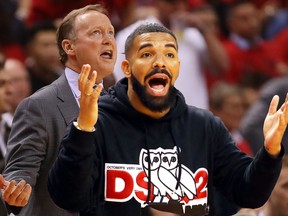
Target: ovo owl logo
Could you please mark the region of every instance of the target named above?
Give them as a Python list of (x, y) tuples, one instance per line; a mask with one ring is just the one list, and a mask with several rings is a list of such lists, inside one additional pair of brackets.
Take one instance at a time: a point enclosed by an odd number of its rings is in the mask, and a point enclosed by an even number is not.
[(166, 149), (158, 148), (148, 150), (142, 149), (139, 155), (139, 164), (105, 164), (105, 174), (106, 178), (105, 183), (105, 201), (122, 202), (126, 202), (133, 198), (137, 200), (143, 207), (147, 205), (148, 184), (150, 183), (150, 192), (149, 203), (168, 203), (170, 199), (177, 201), (183, 204), (183, 210), (186, 206), (190, 206), (202, 204), (207, 204), (207, 191), (208, 173), (205, 168), (200, 168), (194, 173), (183, 164), (179, 164), (179, 160), (176, 148), (172, 149)]

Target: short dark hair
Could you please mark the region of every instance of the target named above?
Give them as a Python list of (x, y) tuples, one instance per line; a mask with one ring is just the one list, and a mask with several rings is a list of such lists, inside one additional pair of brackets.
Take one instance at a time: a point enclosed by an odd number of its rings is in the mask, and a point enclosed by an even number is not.
[(52, 21), (40, 21), (36, 23), (28, 28), (27, 29), (26, 33), (25, 42), (26, 44), (29, 43), (34, 40), (35, 36), (40, 32), (46, 32), (51, 31), (56, 33), (57, 28), (56, 27)]
[(76, 17), (77, 17), (90, 11), (96, 11), (100, 13), (102, 13), (106, 15), (108, 14), (107, 10), (101, 5), (99, 4), (95, 4), (93, 5), (88, 5), (82, 8), (72, 10), (72, 11), (65, 16), (57, 31), (57, 44), (59, 51), (60, 56), (60, 60), (62, 64), (65, 64), (68, 58), (66, 53), (62, 47), (62, 41), (65, 39), (73, 39), (75, 36), (75, 32), (74, 26)]
[(133, 42), (136, 37), (145, 33), (158, 32), (168, 33), (169, 34), (175, 39), (177, 47), (178, 47), (178, 45), (176, 37), (173, 32), (164, 26), (160, 24), (156, 23), (150, 23), (146, 24), (143, 24), (136, 28), (127, 38), (125, 44), (125, 55), (127, 58), (127, 54), (131, 48)]
[(226, 19), (228, 20), (232, 17), (233, 17), (235, 10), (244, 5), (250, 4), (248, 5), (254, 5), (253, 2), (252, 2), (249, 0), (235, 0), (234, 2), (228, 5), (228, 8), (226, 14)]

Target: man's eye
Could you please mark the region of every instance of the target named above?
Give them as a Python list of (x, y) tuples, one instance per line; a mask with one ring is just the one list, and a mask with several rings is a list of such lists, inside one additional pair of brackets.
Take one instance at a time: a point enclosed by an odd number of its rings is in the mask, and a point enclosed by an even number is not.
[(143, 53), (141, 57), (145, 57), (143, 58), (148, 57), (152, 55), (149, 53)]
[(115, 35), (114, 31), (109, 31), (109, 33), (107, 33), (111, 36), (114, 36)]
[(101, 35), (101, 32), (98, 30), (97, 30), (92, 33), (96, 35)]
[(171, 58), (174, 58), (176, 56), (172, 53), (168, 53), (167, 56)]

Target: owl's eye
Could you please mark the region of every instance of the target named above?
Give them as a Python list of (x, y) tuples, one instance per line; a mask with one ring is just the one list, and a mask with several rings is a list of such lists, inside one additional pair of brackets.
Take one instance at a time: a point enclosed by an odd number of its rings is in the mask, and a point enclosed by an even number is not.
[(176, 157), (172, 157), (171, 160), (172, 162), (176, 162)]
[(163, 157), (163, 162), (168, 162), (168, 158), (167, 157)]
[(158, 157), (154, 157), (153, 160), (153, 162), (158, 162), (159, 160), (159, 158)]
[(148, 162), (148, 156), (147, 156), (144, 158), (145, 162)]

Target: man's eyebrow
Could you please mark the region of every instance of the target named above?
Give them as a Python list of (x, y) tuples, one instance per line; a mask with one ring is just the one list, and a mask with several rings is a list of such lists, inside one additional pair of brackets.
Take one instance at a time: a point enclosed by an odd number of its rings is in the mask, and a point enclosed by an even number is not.
[(138, 52), (142, 49), (147, 48), (145, 47), (150, 47), (154, 46), (150, 43), (146, 43), (142, 45), (141, 45), (138, 50)]
[(169, 43), (165, 45), (165, 47), (169, 47), (174, 48), (177, 52), (177, 48), (175, 44), (173, 43)]
[[(142, 49), (147, 48), (145, 47), (150, 47), (154, 46), (150, 43), (146, 43), (146, 44), (141, 45), (138, 50), (138, 52)], [(173, 43), (168, 43), (164, 45), (166, 46), (164, 47), (169, 47), (174, 48), (177, 52), (177, 48), (175, 44)]]

